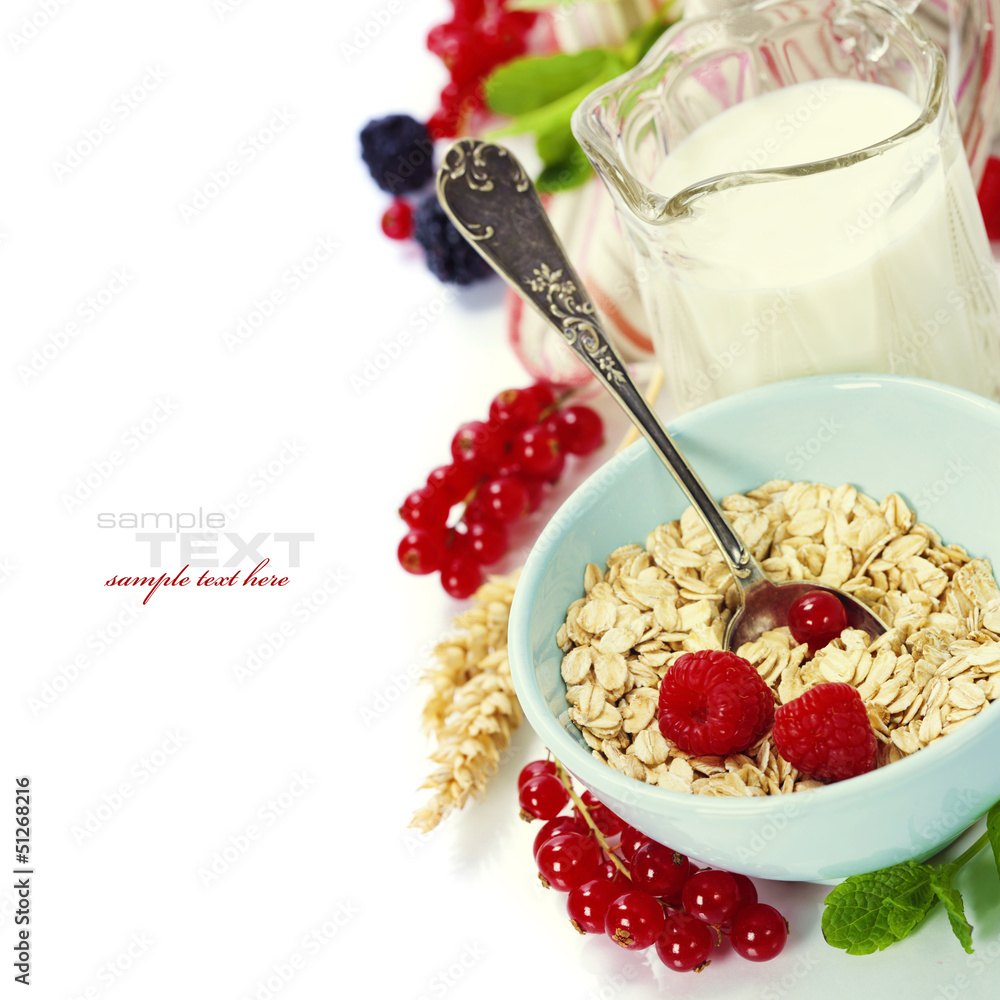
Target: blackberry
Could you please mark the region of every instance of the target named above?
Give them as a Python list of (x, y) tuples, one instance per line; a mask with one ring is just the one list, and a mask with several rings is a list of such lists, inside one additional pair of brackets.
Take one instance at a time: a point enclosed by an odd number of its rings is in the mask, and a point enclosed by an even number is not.
[(360, 132), (362, 157), (378, 187), (391, 194), (399, 194), (418, 190), (431, 180), (433, 173), (433, 144), (425, 125), (408, 115), (396, 114), (370, 121)]
[(436, 196), (431, 194), (419, 206), (415, 215), (414, 239), (426, 250), (428, 268), (439, 280), (463, 285), (471, 284), (492, 274), (492, 268), (467, 241), (453, 224), (439, 203)]

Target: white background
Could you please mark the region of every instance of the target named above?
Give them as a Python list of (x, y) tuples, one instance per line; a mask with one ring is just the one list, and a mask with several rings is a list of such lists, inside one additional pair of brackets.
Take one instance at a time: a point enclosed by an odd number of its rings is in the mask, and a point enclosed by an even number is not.
[[(542, 749), (527, 727), (488, 796), (425, 838), (406, 828), (428, 766), (418, 718), (424, 695), (413, 682), (457, 609), (432, 579), (408, 578), (395, 564), (399, 501), (446, 457), (449, 439), (460, 421), (482, 417), (495, 392), (527, 381), (506, 345), (498, 283), (451, 297), (423, 267), (419, 248), (389, 243), (377, 227), (388, 198), (374, 187), (358, 157), (357, 132), (368, 118), (399, 110), (427, 117), (445, 76), (422, 37), (449, 9), (444, 0), (405, 0), (362, 50), (343, 50), (384, 3), (289, 0), (176, 1), (66, 0), (25, 45), (11, 40), (43, 1), (9, 0), (0, 15), (2, 352), (4, 469), (1, 602), (5, 632), (0, 730), (5, 800), (0, 871), (13, 870), (13, 776), (31, 775), (33, 807), (32, 994), (13, 982), (13, 875), (0, 879), (0, 995), (52, 998), (312, 998), (373, 993), (395, 997), (624, 996), (986, 996), (1000, 966), (1000, 918), (985, 856), (963, 876), (980, 951), (964, 957), (939, 913), (913, 938), (879, 956), (851, 959), (826, 947), (819, 934), (822, 887), (760, 883), (760, 897), (783, 908), (793, 935), (781, 959), (759, 967), (727, 954), (700, 976), (679, 977), (604, 940), (578, 938), (565, 921), (562, 899), (537, 884), (529, 850), (535, 830), (516, 819), (515, 773)], [(134, 594), (102, 585), (114, 574), (150, 573), (150, 551), (131, 530), (98, 528), (98, 512), (216, 512), (236, 503), (228, 527), (246, 540), (264, 532), (262, 552), (289, 582), (284, 588), (161, 588), (144, 608)], [(281, 306), (234, 351), (223, 340), (275, 288), (287, 291)], [(361, 392), (350, 381), (403, 330), (411, 343)], [(199, 213), (182, 212), (232, 160), (241, 168)], [(67, 170), (54, 165), (108, 118), (101, 143)], [(273, 534), (313, 533), (296, 567)], [(295, 266), (312, 272), (293, 292), (281, 277)], [(108, 286), (117, 290), (98, 315), (85, 304)], [(567, 477), (570, 486), (610, 453), (611, 446)], [(165, 550), (162, 569), (181, 568), (177, 546)], [(330, 258), (310, 260), (321, 241), (337, 245)], [(120, 94), (136, 89), (135, 107), (122, 114)], [(555, 498), (527, 528), (537, 533)], [(625, 430), (612, 416), (609, 442)]]

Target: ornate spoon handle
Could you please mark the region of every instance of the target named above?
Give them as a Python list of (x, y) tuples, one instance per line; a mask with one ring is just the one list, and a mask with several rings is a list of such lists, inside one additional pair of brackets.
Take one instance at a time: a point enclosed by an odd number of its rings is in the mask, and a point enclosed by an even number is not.
[(677, 449), (658, 417), (651, 411), (603, 329), (592, 304), (549, 221), (535, 189), (518, 160), (504, 147), (478, 140), (463, 139), (451, 145), (437, 174), (437, 197), (457, 227), (494, 269), (550, 323), (611, 393), (630, 416), (664, 462), (691, 503), (699, 510), (742, 586), (763, 573), (701, 481)]

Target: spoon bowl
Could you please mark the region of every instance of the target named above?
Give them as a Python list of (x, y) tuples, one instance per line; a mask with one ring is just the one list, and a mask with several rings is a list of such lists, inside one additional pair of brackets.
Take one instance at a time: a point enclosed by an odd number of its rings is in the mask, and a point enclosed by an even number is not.
[(732, 650), (757, 639), (763, 632), (787, 624), (790, 605), (803, 594), (822, 589), (835, 595), (845, 608), (849, 627), (862, 629), (873, 641), (887, 629), (884, 623), (860, 601), (831, 586), (798, 581), (776, 584), (769, 579), (643, 397), (601, 325), (595, 309), (549, 221), (535, 189), (520, 163), (508, 149), (493, 143), (463, 138), (449, 147), (437, 175), (437, 197), (460, 232), (488, 262), (560, 334), (637, 426), (699, 514), (725, 557), (740, 592), (740, 606), (729, 623), (724, 648)]

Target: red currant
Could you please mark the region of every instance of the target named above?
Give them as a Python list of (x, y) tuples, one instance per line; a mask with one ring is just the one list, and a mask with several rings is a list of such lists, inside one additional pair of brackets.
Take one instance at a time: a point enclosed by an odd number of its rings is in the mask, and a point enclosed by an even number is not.
[(597, 877), (610, 882), (614, 882), (621, 886), (619, 894), (628, 890), (631, 886), (631, 881), (625, 877), (618, 867), (610, 860), (605, 860), (602, 864)]
[(512, 433), (524, 429), (537, 423), (540, 413), (540, 404), (536, 393), (530, 387), (526, 389), (508, 389), (498, 394), (491, 402), (489, 412), (490, 422), (496, 426)]
[(758, 896), (756, 888), (753, 882), (745, 875), (734, 873), (730, 873), (732, 878), (736, 881), (739, 892), (740, 899), (739, 906), (741, 908), (754, 904), (758, 901)]
[(662, 930), (664, 923), (664, 912), (659, 902), (653, 896), (641, 891), (631, 891), (619, 896), (608, 909), (605, 922), (606, 933), (619, 945), (630, 950), (642, 950), (652, 945)]
[(525, 765), (519, 774), (518, 781), (518, 789), (520, 790), (529, 779), (539, 774), (556, 774), (556, 766), (554, 761), (550, 760), (535, 760)]
[[(589, 791), (584, 791), (581, 798), (592, 820), (606, 837), (612, 837), (621, 832), (625, 825), (623, 821)], [(578, 808), (574, 808), (574, 813), (582, 818)]]
[(552, 388), (547, 384), (543, 382), (537, 382), (523, 391), (530, 393), (537, 401), (540, 413), (553, 406), (555, 402), (555, 397)]
[(556, 817), (568, 802), (568, 794), (561, 780), (554, 775), (542, 773), (527, 780), (519, 791), (519, 801), (524, 813), (531, 817), (546, 820)]
[(655, 943), (656, 951), (663, 964), (676, 972), (702, 971), (707, 964), (714, 944), (714, 936), (712, 930), (705, 924), (682, 912), (673, 912), (666, 917), (663, 928)]
[(593, 880), (600, 865), (600, 853), (597, 843), (590, 837), (577, 833), (566, 833), (549, 839), (540, 847), (536, 860), (540, 879), (545, 886), (566, 892), (579, 885)]
[(478, 472), (485, 472), (498, 464), (501, 456), (501, 443), (494, 430), (482, 421), (471, 421), (461, 425), (452, 440), (451, 449), (456, 464), (463, 464)]
[(788, 925), (784, 918), (774, 907), (759, 902), (740, 909), (733, 918), (730, 939), (734, 949), (744, 958), (754, 961), (767, 961), (776, 957), (782, 950), (787, 939)]
[(423, 575), (436, 571), (441, 565), (445, 551), (443, 538), (440, 534), (424, 528), (419, 528), (411, 531), (403, 538), (398, 547), (397, 555), (400, 565), (408, 572), (418, 575)]
[(542, 480), (532, 476), (520, 473), (516, 477), (524, 486), (528, 494), (528, 513), (537, 510), (541, 503), (544, 492), (544, 484)]
[(505, 476), (488, 481), (480, 490), (478, 495), (487, 510), (500, 522), (507, 523), (517, 520), (527, 512), (530, 500), (528, 490), (523, 481), (511, 476)]
[(847, 626), (847, 617), (845, 607), (834, 594), (826, 591), (814, 591), (804, 595), (796, 600), (789, 609), (788, 624), (794, 638), (799, 643), (808, 643), (811, 652), (815, 652), (837, 637)]
[(482, 578), (479, 566), (474, 559), (467, 556), (458, 555), (452, 557), (442, 568), (441, 577), (443, 589), (452, 597), (456, 599), (464, 599), (470, 596), (478, 589)]
[(686, 856), (657, 843), (650, 841), (636, 849), (629, 865), (631, 877), (636, 886), (656, 896), (669, 897), (675, 894), (684, 885), (689, 873), (689, 863)]
[(506, 550), (507, 544), (506, 532), (502, 525), (490, 519), (482, 519), (468, 525), (463, 540), (465, 551), (481, 565), (487, 565), (496, 561), (502, 557)]
[(435, 469), (428, 475), (427, 486), (437, 491), (451, 505), (464, 499), (475, 483), (475, 473), (464, 463), (441, 466)]
[(585, 835), (589, 834), (588, 828), (573, 816), (556, 816), (555, 818), (547, 821), (538, 832), (533, 843), (533, 853), (536, 857), (542, 845), (547, 841), (558, 835), (568, 833), (579, 833)]
[(567, 912), (574, 927), (582, 933), (604, 933), (606, 915), (610, 906), (623, 892), (621, 887), (601, 878), (580, 884), (571, 890), (567, 900)]
[(635, 853), (644, 844), (652, 842), (647, 836), (634, 829), (633, 827), (626, 825), (623, 829), (621, 834), (620, 849), (621, 854), (626, 864), (630, 864)]
[(588, 455), (597, 449), (603, 441), (604, 435), (603, 423), (599, 415), (590, 407), (582, 406), (569, 406), (554, 413), (549, 419), (549, 425), (557, 436), (562, 450), (575, 455)]
[(736, 882), (729, 873), (716, 870), (702, 870), (688, 878), (683, 887), (681, 897), (684, 910), (691, 916), (708, 924), (720, 924), (729, 919), (738, 909), (740, 901), (740, 893)]
[(475, 23), (484, 17), (485, 13), (485, 0), (454, 0), (454, 17), (456, 22), (471, 23)]
[(384, 234), (388, 237), (395, 240), (406, 240), (412, 235), (414, 227), (413, 210), (410, 204), (402, 199), (395, 199), (383, 215), (381, 221), (381, 227)]
[(536, 425), (520, 432), (513, 438), (511, 458), (519, 464), (524, 472), (539, 478), (550, 479), (552, 474), (560, 467), (562, 456), (556, 436), (543, 425)]
[(399, 514), (411, 528), (440, 528), (444, 526), (451, 506), (440, 492), (429, 486), (423, 486), (408, 495), (399, 509)]

